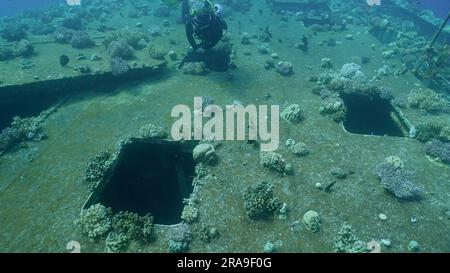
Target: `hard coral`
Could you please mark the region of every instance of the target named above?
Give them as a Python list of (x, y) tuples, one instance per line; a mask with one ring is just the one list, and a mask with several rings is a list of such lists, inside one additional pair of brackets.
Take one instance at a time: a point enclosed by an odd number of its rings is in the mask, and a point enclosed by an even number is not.
[(42, 127), (45, 120), (50, 114), (54, 112), (56, 108), (52, 106), (52, 108), (42, 112), (39, 116), (35, 117), (24, 118), (14, 117), (10, 127), (5, 128), (0, 134), (0, 155), (8, 151), (14, 147), (22, 142), (29, 140), (35, 141), (39, 141), (45, 138), (45, 135), (42, 131)]
[(64, 44), (68, 44), (69, 43), (76, 32), (70, 29), (64, 28), (59, 28), (54, 31), (53, 36), (56, 42)]
[(26, 57), (31, 57), (34, 51), (34, 48), (32, 44), (27, 40), (24, 39), (19, 42), (17, 42), (14, 46), (14, 55), (17, 57), (23, 57), (28, 58)]
[(447, 112), (450, 110), (450, 102), (437, 93), (430, 89), (414, 89), (409, 93), (408, 99), (409, 105), (413, 108), (418, 108), (422, 110), (426, 111), (430, 113)]
[(123, 234), (130, 240), (139, 240), (143, 242), (147, 242), (151, 240), (153, 235), (153, 217), (150, 213), (144, 216), (140, 216), (135, 213), (126, 211), (122, 211), (115, 214), (112, 218), (112, 228), (114, 232), (118, 233)]
[(310, 151), (309, 150), (306, 144), (301, 142), (296, 143), (293, 139), (288, 139), (285, 144), (288, 150), (294, 154), (298, 156), (304, 156), (308, 155)]
[(83, 32), (75, 32), (72, 37), (70, 41), (70, 43), (72, 47), (78, 49), (82, 49), (91, 47), (95, 46), (95, 42), (91, 39), (87, 33)]
[(181, 216), (181, 219), (186, 222), (189, 223), (195, 222), (198, 218), (199, 214), (198, 209), (191, 203), (185, 205)]
[(124, 74), (128, 72), (130, 68), (127, 62), (123, 59), (119, 57), (114, 57), (110, 59), (110, 65), (113, 76), (118, 76)]
[(112, 213), (111, 209), (104, 206), (100, 204), (96, 204), (81, 212), (79, 220), (77, 221), (81, 228), (82, 232), (90, 238), (94, 239), (98, 239), (107, 235), (107, 233), (111, 230), (112, 226), (112, 220), (111, 222)]
[(141, 41), (146, 41), (149, 39), (148, 38), (144, 33), (140, 32), (136, 32), (125, 30), (118, 30), (120, 31), (115, 31), (110, 33), (103, 42), (103, 46), (104, 44), (106, 48), (107, 47), (113, 42), (123, 39), (127, 42), (126, 43), (134, 49), (140, 49), (142, 46)]
[(193, 75), (204, 75), (208, 72), (203, 62), (189, 62), (185, 64), (184, 65), (182, 69), (182, 70), (184, 74)]
[(247, 187), (244, 194), (244, 207), (246, 211), (249, 218), (256, 219), (263, 219), (267, 218), (271, 216), (278, 211), (282, 206), (278, 199), (279, 198), (274, 197), (273, 190), (273, 185), (267, 182), (261, 182), (261, 183)]
[(326, 115), (330, 115), (333, 119), (336, 122), (340, 122), (344, 120), (346, 116), (346, 110), (347, 112), (345, 105), (343, 101), (340, 97), (336, 96), (330, 96), (322, 101), (322, 104), (320, 108), (320, 113)]
[(288, 173), (289, 169), (288, 164), (286, 164), (285, 160), (282, 155), (279, 154), (274, 152), (261, 152), (260, 155), (260, 163), (262, 166), (274, 171), (284, 174)]
[(89, 160), (85, 168), (84, 173), (83, 182), (88, 183), (90, 189), (93, 190), (103, 178), (108, 170), (109, 170), (112, 164), (112, 157), (110, 153), (106, 152), (101, 152)]
[(361, 67), (358, 65), (354, 63), (346, 63), (348, 64), (344, 64), (341, 69), (340, 74), (341, 77), (347, 79), (352, 79), (357, 78), (362, 76), (360, 75), (362, 72), (360, 70)]
[(107, 253), (119, 253), (126, 250), (128, 246), (130, 241), (129, 240), (125, 234), (114, 232), (110, 232), (106, 238), (105, 243), (106, 248), (105, 249)]
[(293, 123), (297, 123), (304, 119), (303, 112), (298, 104), (292, 104), (285, 108), (281, 113), (281, 117), (287, 121)]
[(128, 44), (125, 38), (119, 40), (111, 42), (108, 46), (107, 49), (109, 54), (111, 58), (118, 57), (125, 59), (128, 59), (132, 57), (134, 53), (132, 48)]
[(294, 72), (293, 65), (289, 62), (281, 61), (279, 62), (278, 62), (275, 68), (275, 71), (279, 73), (280, 75), (285, 76), (289, 76), (295, 73)]
[(445, 163), (450, 163), (450, 143), (446, 142), (443, 142), (437, 139), (433, 139), (425, 144), (425, 153), (429, 155), (440, 160)]
[(416, 139), (422, 142), (426, 142), (431, 140), (435, 138), (439, 139), (439, 140), (447, 142), (450, 141), (450, 125), (445, 122), (445, 121), (434, 119), (435, 120), (430, 120), (424, 123), (422, 123), (416, 126), (416, 133), (415, 135)]
[(335, 252), (340, 253), (367, 253), (367, 248), (365, 243), (357, 238), (354, 234), (351, 225), (344, 223), (341, 227), (336, 238), (334, 240), (334, 248)]
[(321, 227), (321, 221), (320, 217), (318, 213), (312, 210), (310, 210), (303, 215), (303, 222), (307, 228), (308, 229), (314, 233), (319, 231)]
[(406, 170), (397, 164), (390, 161), (386, 160), (376, 166), (376, 172), (378, 176), (383, 187), (388, 190), (392, 193), (398, 198), (403, 199), (413, 199), (418, 197), (421, 191), (421, 189), (415, 185), (412, 179), (413, 172)]

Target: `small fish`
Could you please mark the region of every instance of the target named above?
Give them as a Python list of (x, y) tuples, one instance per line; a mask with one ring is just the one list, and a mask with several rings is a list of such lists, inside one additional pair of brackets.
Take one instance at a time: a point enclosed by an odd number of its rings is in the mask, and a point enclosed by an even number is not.
[(325, 188), (325, 192), (330, 192), (332, 191), (332, 187), (336, 184), (336, 181), (332, 181), (332, 182), (328, 184)]
[(62, 67), (66, 66), (68, 64), (70, 60), (68, 56), (66, 55), (61, 55), (59, 59), (59, 62)]
[(271, 39), (273, 37), (270, 30), (269, 26), (267, 26), (264, 31)]
[(263, 15), (263, 11), (260, 9), (257, 11), (262, 15)]

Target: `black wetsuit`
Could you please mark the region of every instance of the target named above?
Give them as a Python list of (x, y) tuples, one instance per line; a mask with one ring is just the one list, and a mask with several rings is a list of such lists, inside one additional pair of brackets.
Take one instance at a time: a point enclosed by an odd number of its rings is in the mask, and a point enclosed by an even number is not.
[[(184, 21), (185, 25), (187, 38), (194, 51), (201, 48), (201, 49), (208, 50), (214, 47), (222, 38), (224, 34), (228, 27), (225, 21), (219, 16), (214, 13), (212, 14), (211, 19), (208, 25), (202, 29), (196, 28), (192, 17), (190, 14), (190, 7), (189, 0), (183, 0), (182, 7), (182, 17)], [(198, 45), (195, 38), (199, 39), (200, 43)]]

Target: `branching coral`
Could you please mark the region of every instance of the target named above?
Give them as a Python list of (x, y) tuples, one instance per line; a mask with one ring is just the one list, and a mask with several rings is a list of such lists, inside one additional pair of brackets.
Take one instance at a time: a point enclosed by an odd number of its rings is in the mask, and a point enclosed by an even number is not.
[(403, 164), (399, 164), (395, 161), (387, 159), (385, 161), (377, 165), (376, 172), (378, 176), (383, 187), (388, 190), (392, 193), (398, 198), (403, 199), (412, 199), (418, 197), (421, 191), (421, 189), (415, 185), (412, 179), (413, 172), (404, 169)]
[(450, 111), (450, 102), (437, 93), (430, 89), (414, 89), (409, 93), (408, 99), (409, 105), (413, 108), (418, 108), (427, 112), (431, 113), (446, 112)]
[(153, 235), (153, 219), (152, 215), (148, 214), (142, 217), (135, 213), (130, 212), (126, 211), (122, 211), (112, 216), (112, 227), (114, 232), (125, 235), (128, 240), (139, 240), (143, 242), (147, 242), (151, 240)]
[(446, 142), (450, 142), (450, 125), (444, 121), (435, 119), (434, 120), (430, 120), (424, 123), (422, 123), (416, 126), (416, 131), (415, 138), (422, 142), (426, 142), (436, 138), (442, 141)]
[(246, 211), (249, 218), (256, 219), (265, 219), (275, 214), (280, 209), (282, 205), (278, 199), (279, 198), (274, 197), (273, 190), (273, 185), (267, 182), (261, 182), (261, 183), (247, 187), (244, 194), (244, 207)]
[(20, 143), (28, 140), (39, 141), (45, 138), (47, 136), (42, 132), (42, 128), (45, 120), (52, 112), (56, 111), (56, 107), (52, 107), (45, 111), (41, 112), (39, 116), (35, 117), (24, 118), (14, 117), (12, 122), (10, 126), (3, 130), (0, 134), (0, 155), (8, 151), (13, 148)]
[(181, 219), (186, 222), (189, 223), (195, 222), (198, 218), (199, 214), (198, 209), (191, 203), (189, 203), (185, 205), (183, 210), (182, 212)]
[(332, 117), (332, 119), (336, 122), (340, 122), (344, 120), (346, 116), (346, 110), (347, 112), (345, 105), (343, 101), (340, 97), (335, 96), (331, 96), (323, 100), (320, 109), (320, 113), (324, 115), (328, 115)]
[(106, 236), (112, 227), (112, 222), (111, 218), (112, 216), (112, 212), (110, 208), (107, 208), (100, 204), (96, 204), (81, 212), (79, 220), (77, 221), (81, 228), (82, 233), (93, 239), (98, 239), (102, 237)]
[(126, 250), (128, 247), (130, 241), (129, 240), (125, 234), (114, 232), (110, 232), (106, 238), (105, 243), (106, 247), (105, 249), (107, 253), (119, 253)]
[(379, 97), (387, 100), (386, 96), (389, 96), (388, 92), (388, 88), (379, 88), (373, 85), (368, 82), (365, 75), (359, 70), (360, 68), (359, 66), (353, 63), (349, 63), (344, 65), (341, 69), (340, 73), (336, 73), (332, 71), (327, 71), (323, 73), (319, 76), (319, 83), (325, 87), (333, 93), (340, 94), (356, 94), (365, 96), (370, 97)]
[(280, 116), (285, 120), (292, 123), (297, 123), (304, 119), (303, 111), (302, 111), (300, 106), (297, 104), (292, 104), (287, 107), (282, 111)]
[(198, 163), (195, 167), (195, 171), (196, 177), (201, 179), (202, 178), (206, 177), (208, 175), (208, 171), (204, 163)]
[(336, 238), (334, 240), (334, 248), (335, 252), (340, 253), (367, 253), (367, 248), (365, 243), (357, 238), (354, 234), (351, 225), (344, 223), (341, 227)]
[(118, 233), (125, 235), (129, 240), (138, 238), (140, 234), (141, 230), (139, 226), (140, 226), (140, 216), (135, 213), (130, 212), (126, 211), (122, 211), (117, 213), (112, 217), (113, 230)]
[(425, 146), (425, 152), (432, 157), (436, 158), (447, 164), (450, 163), (450, 143), (446, 142), (443, 142), (437, 139), (433, 139), (433, 140), (426, 143)]
[(290, 168), (291, 168), (289, 164), (286, 164), (285, 160), (282, 155), (279, 154), (274, 152), (261, 152), (260, 155), (260, 163), (262, 166), (274, 171), (278, 172), (282, 174), (286, 174), (290, 172)]
[(81, 212), (79, 220), (77, 220), (77, 224), (81, 227), (82, 233), (88, 236), (89, 238), (97, 240), (105, 237), (106, 251), (109, 253), (118, 253), (126, 250), (131, 240), (137, 239), (143, 242), (148, 242), (153, 239), (153, 217), (149, 214), (142, 217), (134, 213), (123, 211), (113, 215), (111, 208), (107, 208), (101, 204), (96, 204)]
[(90, 189), (93, 190), (104, 177), (107, 172), (110, 168), (112, 164), (112, 157), (110, 153), (103, 151), (98, 154), (94, 157), (89, 160), (84, 170), (83, 182), (88, 183)]

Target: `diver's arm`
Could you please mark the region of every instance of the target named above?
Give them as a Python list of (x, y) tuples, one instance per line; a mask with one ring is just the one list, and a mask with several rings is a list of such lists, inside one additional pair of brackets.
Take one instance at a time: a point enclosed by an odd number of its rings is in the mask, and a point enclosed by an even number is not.
[(181, 14), (183, 22), (184, 23), (186, 24), (188, 19), (189, 13), (189, 0), (183, 0), (182, 5), (182, 10), (181, 8), (182, 14)]
[(195, 40), (194, 36), (194, 32), (192, 24), (188, 22), (187, 21), (185, 25), (186, 31), (186, 35), (189, 43), (194, 50), (195, 50), (199, 47), (198, 46)]
[(223, 18), (219, 17), (218, 19), (222, 26), (224, 31), (228, 31), (228, 26), (226, 22)]

